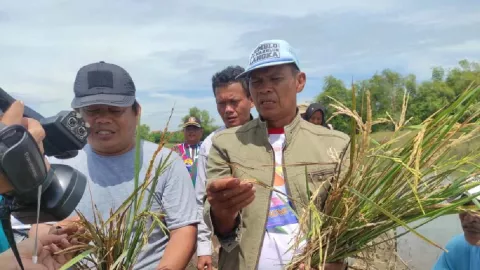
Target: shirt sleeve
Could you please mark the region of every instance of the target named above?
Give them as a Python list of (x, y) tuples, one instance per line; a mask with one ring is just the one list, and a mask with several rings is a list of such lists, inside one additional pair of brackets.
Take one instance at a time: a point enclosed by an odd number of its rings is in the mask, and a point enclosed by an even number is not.
[(465, 266), (469, 263), (468, 255), (469, 253), (468, 248), (468, 244), (464, 238), (463, 234), (457, 236), (453, 238), (447, 243), (446, 248), (447, 252), (442, 252), (442, 253), (434, 266), (431, 270), (446, 270), (469, 269)]
[[(197, 206), (195, 198), (195, 193), (190, 176), (181, 158), (173, 151), (167, 161), (168, 167), (161, 176), (164, 183), (163, 190), (157, 190), (157, 191), (161, 197), (162, 208), (166, 216), (165, 219), (166, 225), (169, 230), (174, 230), (186, 226), (199, 223), (199, 218), (197, 212)], [(165, 162), (166, 158), (162, 158), (162, 162)]]
[(197, 248), (197, 256), (207, 256), (212, 254), (211, 242), (211, 238), (212, 232), (206, 224), (203, 215), (205, 197), (206, 189), (206, 168), (207, 156), (208, 154), (206, 149), (207, 147), (207, 142), (204, 142), (200, 148), (199, 155), (197, 161), (197, 178), (195, 187), (196, 199), (197, 200), (198, 218), (200, 219), (200, 223), (198, 225)]
[[(229, 164), (228, 156), (221, 149), (216, 143), (215, 136), (212, 140), (212, 146), (210, 150), (208, 155), (207, 168), (207, 184), (218, 179), (224, 178), (233, 176)], [(204, 219), (208, 227), (214, 232), (217, 237), (222, 248), (229, 252), (239, 245), (242, 235), (241, 225), (243, 222), (241, 215), (241, 211), (237, 218), (236, 225), (233, 231), (226, 236), (221, 236), (215, 233), (215, 228), (214, 228), (211, 216), (211, 207), (207, 199), (205, 202), (203, 214), (204, 215)]]

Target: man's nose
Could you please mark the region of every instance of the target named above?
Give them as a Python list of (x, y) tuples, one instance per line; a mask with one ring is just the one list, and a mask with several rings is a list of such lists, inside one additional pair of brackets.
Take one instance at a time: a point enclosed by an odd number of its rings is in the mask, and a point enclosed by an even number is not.
[(235, 112), (233, 104), (227, 104), (225, 109), (225, 113), (228, 114), (233, 114), (231, 113)]
[(98, 124), (110, 124), (112, 122), (110, 118), (102, 116), (100, 116), (96, 118), (95, 122)]
[(265, 94), (270, 93), (273, 91), (273, 84), (274, 83), (267, 81), (263, 83), (259, 89), (258, 92), (261, 93)]

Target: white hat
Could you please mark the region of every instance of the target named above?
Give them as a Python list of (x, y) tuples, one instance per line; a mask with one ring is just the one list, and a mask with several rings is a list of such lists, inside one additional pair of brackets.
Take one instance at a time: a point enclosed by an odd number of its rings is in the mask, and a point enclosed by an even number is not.
[(294, 63), (300, 71), (299, 62), (295, 52), (289, 43), (284, 40), (265, 40), (258, 45), (252, 52), (250, 56), (248, 66), (244, 72), (237, 76), (237, 79), (246, 77), (251, 71), (262, 68), (271, 66), (287, 64)]
[[(477, 197), (472, 199), (478, 206), (480, 203), (480, 185), (477, 186), (467, 191), (466, 194), (467, 196), (471, 196), (477, 194)], [(469, 182), (480, 182), (480, 176), (476, 176), (478, 177), (473, 177), (469, 179), (468, 178)]]

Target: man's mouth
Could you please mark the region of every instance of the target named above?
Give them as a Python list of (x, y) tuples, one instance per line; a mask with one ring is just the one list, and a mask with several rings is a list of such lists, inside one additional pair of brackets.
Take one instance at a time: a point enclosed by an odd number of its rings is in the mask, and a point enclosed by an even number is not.
[(464, 226), (463, 227), (464, 231), (466, 231), (470, 233), (480, 234), (480, 227), (478, 226), (474, 226), (466, 225)]
[(272, 100), (261, 100), (260, 104), (263, 105), (267, 105), (276, 103)]
[(115, 132), (108, 130), (100, 130), (95, 132), (97, 133), (95, 134), (104, 135), (110, 135), (115, 133)]

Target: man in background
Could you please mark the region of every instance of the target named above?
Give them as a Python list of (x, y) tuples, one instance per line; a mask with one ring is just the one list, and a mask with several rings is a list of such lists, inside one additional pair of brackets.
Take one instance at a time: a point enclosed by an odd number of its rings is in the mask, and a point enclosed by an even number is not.
[(311, 123), (316, 125), (320, 125), (333, 130), (333, 126), (330, 124), (326, 123), (326, 109), (322, 104), (318, 103), (313, 103), (308, 106), (308, 107), (303, 118), (307, 121)]
[(210, 134), (204, 141), (200, 149), (197, 166), (197, 182), (195, 188), (197, 199), (198, 210), (201, 221), (198, 226), (197, 249), (197, 254), (198, 258), (197, 265), (198, 270), (208, 269), (212, 270), (212, 242), (211, 240), (212, 234), (211, 230), (207, 227), (203, 218), (203, 207), (205, 195), (206, 171), (206, 166), (212, 142), (213, 136), (222, 130), (243, 125), (253, 118), (249, 111), (255, 106), (248, 90), (246, 80), (235, 78), (246, 70), (239, 66), (230, 66), (212, 76), (212, 87), (217, 106), (217, 110), (222, 119), (224, 125)]
[[(432, 270), (469, 270), (480, 269), (480, 202), (479, 204), (480, 195), (470, 201), (469, 205), (476, 206), (477, 210), (461, 213), (459, 215), (460, 222), (464, 233), (456, 236), (449, 241), (446, 246), (447, 252), (443, 252)], [(467, 192), (466, 196), (471, 196), (480, 193), (480, 186), (476, 187)]]
[(185, 121), (183, 125), (184, 139), (184, 143), (178, 144), (173, 146), (172, 150), (178, 153), (181, 157), (187, 169), (190, 174), (193, 185), (195, 186), (196, 182), (196, 164), (201, 144), (202, 144), (201, 139), (203, 135), (203, 129), (201, 125), (201, 121), (196, 117), (190, 115)]

